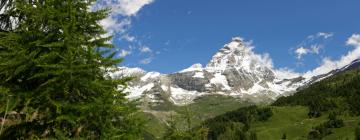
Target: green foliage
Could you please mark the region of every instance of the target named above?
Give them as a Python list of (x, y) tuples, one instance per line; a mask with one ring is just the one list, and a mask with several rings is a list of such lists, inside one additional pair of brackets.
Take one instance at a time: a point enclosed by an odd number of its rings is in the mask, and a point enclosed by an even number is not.
[(257, 140), (257, 136), (256, 132), (250, 132), (250, 140)]
[(217, 139), (220, 140), (249, 140), (250, 138), (248, 134), (246, 133), (248, 132), (244, 132), (243, 127), (241, 123), (237, 123), (231, 122), (233, 123), (227, 123), (230, 124), (226, 127), (224, 132), (219, 135)]
[(360, 123), (359, 123), (355, 130), (355, 140), (360, 140)]
[[(203, 121), (225, 113), (229, 111), (235, 110), (241, 107), (247, 106), (251, 103), (241, 102), (235, 98), (227, 96), (221, 95), (206, 95), (195, 99), (195, 102), (191, 104), (183, 106), (177, 106), (170, 104), (164, 103), (159, 106), (166, 106), (161, 108), (169, 108), (167, 109), (156, 110), (156, 113), (137, 113), (145, 120), (147, 120), (144, 129), (151, 134), (156, 138), (160, 138), (164, 137), (165, 129), (169, 127), (168, 122), (166, 123), (162, 120), (179, 120), (177, 123), (178, 125), (185, 126), (185, 119), (179, 117), (178, 114), (185, 114), (186, 110), (190, 110), (191, 118), (190, 116), (192, 128), (201, 128)], [(203, 128), (206, 130), (206, 127)], [(150, 108), (153, 109), (155, 108)]]
[(211, 140), (215, 140), (221, 138), (226, 138), (226, 137), (230, 138), (247, 140), (250, 139), (256, 139), (257, 137), (255, 133), (249, 131), (251, 127), (251, 123), (253, 122), (262, 121), (267, 121), (273, 114), (270, 108), (259, 108), (255, 106), (251, 106), (249, 107), (245, 107), (234, 111), (228, 112), (224, 114), (211, 119), (205, 121), (204, 124), (209, 130), (208, 139)]
[(258, 112), (257, 116), (258, 116), (257, 120), (262, 121), (267, 121), (272, 115), (273, 117), (273, 113), (271, 109), (272, 108), (265, 108), (261, 109), (258, 109), (257, 114)]
[(324, 137), (333, 133), (331, 130), (333, 128), (340, 128), (344, 126), (344, 124), (343, 120), (337, 118), (337, 117), (336, 113), (332, 112), (329, 115), (328, 119), (330, 119), (327, 122), (323, 123), (318, 126), (317, 126), (310, 131), (308, 135), (308, 139), (312, 140), (316, 140), (324, 138)]
[(327, 123), (326, 121), (326, 126), (329, 128), (340, 128), (344, 126), (344, 124), (343, 120), (337, 118), (337, 117), (336, 113), (332, 112), (329, 114), (328, 120), (329, 119)]
[[(208, 131), (208, 129), (204, 127), (194, 128), (191, 127), (191, 117), (192, 117), (190, 109), (183, 113), (185, 114), (181, 114), (181, 116), (177, 118), (174, 118), (173, 114), (168, 122), (168, 126), (167, 129), (163, 138), (165, 140), (204, 140), (208, 139), (206, 138)], [(184, 125), (178, 122), (185, 122), (185, 127), (181, 127)]]
[(346, 111), (354, 115), (360, 115), (360, 91), (359, 93), (360, 85), (360, 70), (354, 70), (341, 73), (309, 86), (308, 88), (301, 90), (297, 93), (291, 96), (279, 98), (273, 105), (276, 106), (300, 105), (309, 107), (309, 111), (308, 115), (310, 118), (315, 117), (319, 117), (324, 112), (332, 110), (336, 110), (339, 112), (344, 112)]
[(332, 132), (330, 128), (329, 128), (324, 124), (319, 124), (321, 125), (317, 126), (310, 131), (308, 135), (308, 139), (311, 140), (319, 140), (328, 135), (332, 134)]
[(286, 140), (287, 138), (286, 134), (284, 133), (281, 138), (282, 140)]
[[(138, 139), (140, 132), (141, 121), (135, 119), (132, 115), (137, 109), (124, 96), (123, 90), (118, 90), (119, 86), (125, 89), (128, 78), (114, 80), (105, 75), (110, 71), (115, 70), (116, 65), (122, 60), (112, 58), (116, 54), (112, 50), (112, 45), (107, 43), (111, 38), (102, 36), (107, 32), (97, 23), (108, 15), (106, 10), (101, 10), (91, 13), (88, 8), (94, 0), (43, 0), (15, 1), (9, 0), (7, 5), (1, 0), (0, 8), (6, 8), (0, 19), (0, 116), (6, 116), (9, 108), (17, 119), (11, 120), (13, 124), (8, 124), (1, 133), (0, 139), (74, 138), (97, 139)], [(4, 105), (8, 101), (8, 105)]]

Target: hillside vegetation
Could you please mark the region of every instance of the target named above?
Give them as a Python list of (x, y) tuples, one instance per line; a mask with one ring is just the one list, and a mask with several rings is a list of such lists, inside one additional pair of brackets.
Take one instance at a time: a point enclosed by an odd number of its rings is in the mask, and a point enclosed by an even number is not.
[[(360, 121), (359, 113), (360, 101), (359, 91), (360, 87), (360, 74), (359, 70), (354, 70), (341, 73), (314, 84), (306, 88), (291, 96), (280, 98), (270, 106), (248, 106), (251, 104), (243, 104), (238, 106), (233, 102), (221, 102), (223, 107), (213, 106), (209, 104), (216, 104), (220, 100), (215, 100), (208, 97), (201, 101), (191, 105), (179, 108), (188, 108), (192, 114), (187, 117), (186, 113), (179, 110), (174, 111), (179, 115), (186, 114), (176, 122), (187, 122), (186, 120), (190, 118), (192, 124), (192, 128), (184, 128), (184, 123), (175, 127), (167, 127), (167, 125), (162, 126), (165, 132), (172, 132), (172, 139), (186, 139), (227, 140), (256, 140), (277, 140), (281, 139), (298, 140), (316, 139), (333, 140), (352, 140), (356, 138), (355, 131), (360, 131), (359, 125)], [(232, 104), (233, 110), (220, 111), (223, 109), (229, 107), (225, 104)], [(206, 115), (206, 112), (216, 111), (218, 116)], [(203, 116), (208, 116), (208, 120), (198, 119), (194, 119)], [(167, 139), (157, 134), (157, 139)]]
[(335, 111), (341, 114), (360, 115), (360, 70), (355, 70), (351, 71), (348, 71), (328, 78), (312, 85), (307, 88), (302, 90), (291, 96), (287, 97), (281, 97), (272, 105), (277, 106), (289, 106), (300, 105), (309, 107), (309, 117), (319, 117), (324, 112), (331, 111)]

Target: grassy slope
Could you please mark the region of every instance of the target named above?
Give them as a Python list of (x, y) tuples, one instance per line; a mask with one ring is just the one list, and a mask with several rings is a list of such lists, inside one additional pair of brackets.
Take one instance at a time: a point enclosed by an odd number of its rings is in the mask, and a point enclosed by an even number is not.
[[(327, 114), (322, 115), (322, 117), (313, 119), (309, 119), (307, 115), (308, 111), (307, 107), (296, 106), (291, 107), (272, 107), (273, 112), (274, 114), (269, 121), (265, 122), (261, 122), (253, 124), (252, 129), (256, 131), (258, 135), (258, 140), (279, 140), (285, 132), (289, 140), (306, 140), (308, 132), (312, 129), (311, 128), (324, 122), (327, 121)], [(339, 118), (343, 118), (345, 123), (345, 127), (337, 129), (332, 130), (334, 133), (324, 138), (326, 140), (340, 140), (348, 138), (350, 139), (354, 139), (354, 133), (355, 127), (360, 120), (360, 117), (343, 117), (343, 116)]]
[(236, 99), (232, 97), (225, 96), (219, 95), (212, 95), (208, 96), (204, 96), (197, 99), (196, 100), (194, 104), (191, 104), (187, 106), (182, 106), (177, 108), (176, 111), (177, 112), (181, 113), (182, 112), (188, 108), (193, 115), (193, 121), (194, 125), (198, 125), (203, 121), (210, 118), (220, 115), (224, 113), (238, 109), (238, 108), (250, 105), (250, 103), (242, 102), (241, 102)]
[[(344, 96), (350, 96), (349, 99), (353, 98), (354, 96), (358, 96), (358, 81), (360, 71), (349, 71), (324, 80), (309, 87), (298, 93), (293, 96), (288, 97), (284, 97), (279, 101), (275, 101), (284, 107), (277, 107), (271, 106), (274, 114), (268, 122), (259, 122), (252, 125), (252, 130), (256, 131), (259, 140), (279, 140), (284, 133), (286, 134), (288, 139), (293, 140), (301, 140), (306, 139), (309, 131), (314, 127), (326, 121), (328, 115), (325, 111), (320, 118), (315, 118), (309, 119), (307, 113), (309, 112), (307, 107), (297, 106), (287, 106), (290, 105), (307, 105), (302, 103), (310, 100), (328, 98), (332, 99), (337, 103), (338, 108), (332, 110), (334, 111), (345, 110), (348, 106), (348, 102)], [(233, 98), (219, 95), (213, 95), (211, 96), (205, 96), (198, 99), (195, 103), (185, 107), (167, 106), (169, 110), (173, 110), (178, 113), (181, 112), (187, 108), (191, 110), (193, 118), (192, 118), (194, 127), (206, 119), (211, 118), (250, 104), (248, 103), (242, 103)], [(356, 126), (360, 121), (360, 117), (338, 116), (343, 119), (345, 123), (345, 127), (337, 129), (331, 129), (334, 133), (324, 138), (330, 140), (354, 139), (354, 131)], [(164, 119), (160, 120), (158, 116), (156, 117), (149, 115), (143, 115), (151, 121), (147, 125), (147, 131), (159, 138), (165, 130)], [(349, 95), (350, 91), (355, 93)]]
[[(272, 107), (274, 115), (268, 121), (264, 122), (258, 122), (252, 125), (251, 131), (252, 130), (256, 131), (259, 140), (279, 140), (284, 133), (287, 135), (288, 140), (306, 140), (308, 132), (314, 127), (326, 121), (327, 121), (327, 114), (322, 115), (320, 118), (315, 118), (309, 119), (307, 115), (308, 111), (308, 107), (296, 106), (290, 107)], [(355, 127), (360, 121), (360, 117), (350, 117), (338, 116), (343, 119), (344, 119), (345, 125), (343, 128), (336, 129), (332, 129), (333, 132), (334, 133), (324, 138), (324, 140), (339, 140), (354, 139), (354, 133)], [(150, 121), (146, 125), (146, 130), (151, 134), (158, 138), (162, 136), (165, 131), (165, 127), (164, 123), (160, 121), (157, 118), (150, 114), (142, 116)], [(222, 111), (218, 109), (214, 109), (215, 113), (226, 112), (226, 110)], [(202, 111), (195, 114), (200, 115)], [(200, 124), (199, 120), (196, 124)]]
[[(308, 111), (308, 107), (296, 106), (289, 107), (271, 107), (274, 114), (269, 121), (265, 122), (258, 122), (252, 125), (252, 130), (256, 131), (258, 136), (258, 140), (279, 140), (284, 133), (286, 134), (289, 140), (306, 140), (307, 135), (311, 128), (316, 126), (326, 121), (327, 121), (327, 114), (323, 114), (320, 118), (315, 118), (309, 119), (307, 115)], [(190, 104), (190, 109), (193, 114), (193, 119), (194, 125), (198, 125), (204, 119), (213, 117), (238, 108), (248, 105), (248, 104), (241, 103), (230, 97), (221, 96), (215, 95), (217, 96), (206, 96), (200, 99), (194, 104)], [(354, 133), (355, 127), (360, 121), (360, 117), (348, 117), (340, 116), (340, 118), (343, 118), (345, 122), (345, 127), (338, 129), (331, 129), (334, 133), (326, 137), (325, 136), (325, 140), (340, 140), (348, 138), (350, 139), (354, 139)], [(149, 113), (144, 113), (141, 117), (149, 121), (145, 125), (145, 129), (151, 134), (155, 137), (159, 138), (162, 136), (166, 129), (165, 123), (163, 121)], [(180, 112), (185, 109), (185, 106), (174, 108), (175, 112)]]
[[(187, 107), (190, 111), (193, 117), (192, 116), (192, 121), (194, 126), (198, 125), (203, 121), (210, 118), (220, 115), (226, 112), (230, 111), (249, 105), (248, 103), (240, 102), (236, 99), (231, 97), (219, 95), (207, 95), (209, 96), (204, 96), (197, 99), (196, 98), (196, 102), (187, 106), (172, 106), (170, 110), (176, 111), (174, 112), (176, 113), (180, 113), (185, 111)], [(156, 137), (159, 138), (162, 136), (166, 129), (165, 121), (169, 120), (169, 115), (166, 116), (165, 114), (172, 114), (169, 112), (156, 112), (156, 115), (163, 115), (161, 116), (155, 117), (153, 114), (149, 113), (141, 113), (140, 116), (144, 119), (148, 121), (145, 125), (145, 130)], [(166, 120), (162, 119), (160, 118), (165, 118)]]
[[(148, 137), (144, 139), (153, 139), (150, 137), (159, 138), (160, 138), (166, 130), (166, 125), (153, 115), (149, 113), (145, 113), (143, 112), (139, 114), (140, 117), (146, 121), (148, 121), (144, 124), (144, 128), (147, 133), (146, 137)], [(149, 135), (151, 136), (148, 136)]]

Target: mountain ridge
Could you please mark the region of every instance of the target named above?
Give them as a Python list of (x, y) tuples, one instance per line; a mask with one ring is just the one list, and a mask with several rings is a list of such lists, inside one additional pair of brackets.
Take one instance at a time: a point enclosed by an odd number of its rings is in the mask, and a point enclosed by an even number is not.
[[(135, 79), (129, 83), (129, 87), (126, 91), (129, 93), (128, 98), (133, 99), (142, 99), (157, 105), (169, 101), (176, 105), (183, 105), (192, 103), (195, 98), (205, 95), (219, 94), (229, 96), (256, 103), (269, 103), (277, 99), (278, 97), (291, 95), (297, 91), (297, 89), (322, 80), (343, 69), (334, 70), (328, 73), (314, 76), (310, 78), (305, 78), (301, 75), (293, 76), (281, 76), (280, 72), (272, 68), (272, 62), (268, 61), (267, 55), (261, 55), (257, 54), (252, 51), (253, 47), (249, 44), (239, 37), (234, 37), (231, 42), (225, 45), (213, 56), (205, 67), (200, 64), (195, 64), (181, 71), (169, 74), (162, 74), (158, 72), (147, 72), (139, 68), (134, 68), (120, 67), (118, 71), (110, 74), (111, 77), (116, 78), (122, 75), (135, 77)], [(360, 65), (360, 60), (356, 60), (348, 66), (344, 66), (343, 70), (351, 68), (356, 64)]]

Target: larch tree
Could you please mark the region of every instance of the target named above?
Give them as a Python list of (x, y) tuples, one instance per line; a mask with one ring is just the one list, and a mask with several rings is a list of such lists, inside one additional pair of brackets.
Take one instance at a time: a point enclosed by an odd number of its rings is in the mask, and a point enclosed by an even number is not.
[[(114, 46), (109, 43), (112, 37), (104, 37), (105, 31), (98, 22), (108, 16), (108, 9), (92, 11), (88, 9), (95, 0), (1, 0), (0, 6), (1, 10), (0, 17), (0, 115), (2, 119), (0, 134), (0, 139), (34, 139), (51, 138), (66, 139), (70, 138), (97, 139), (138, 139), (141, 132), (140, 123), (131, 116), (138, 110), (125, 97), (124, 89), (126, 88), (126, 82), (131, 78), (124, 78), (116, 80), (111, 78), (108, 73), (115, 69), (122, 59), (115, 59)], [(15, 119), (6, 119), (10, 111)]]

